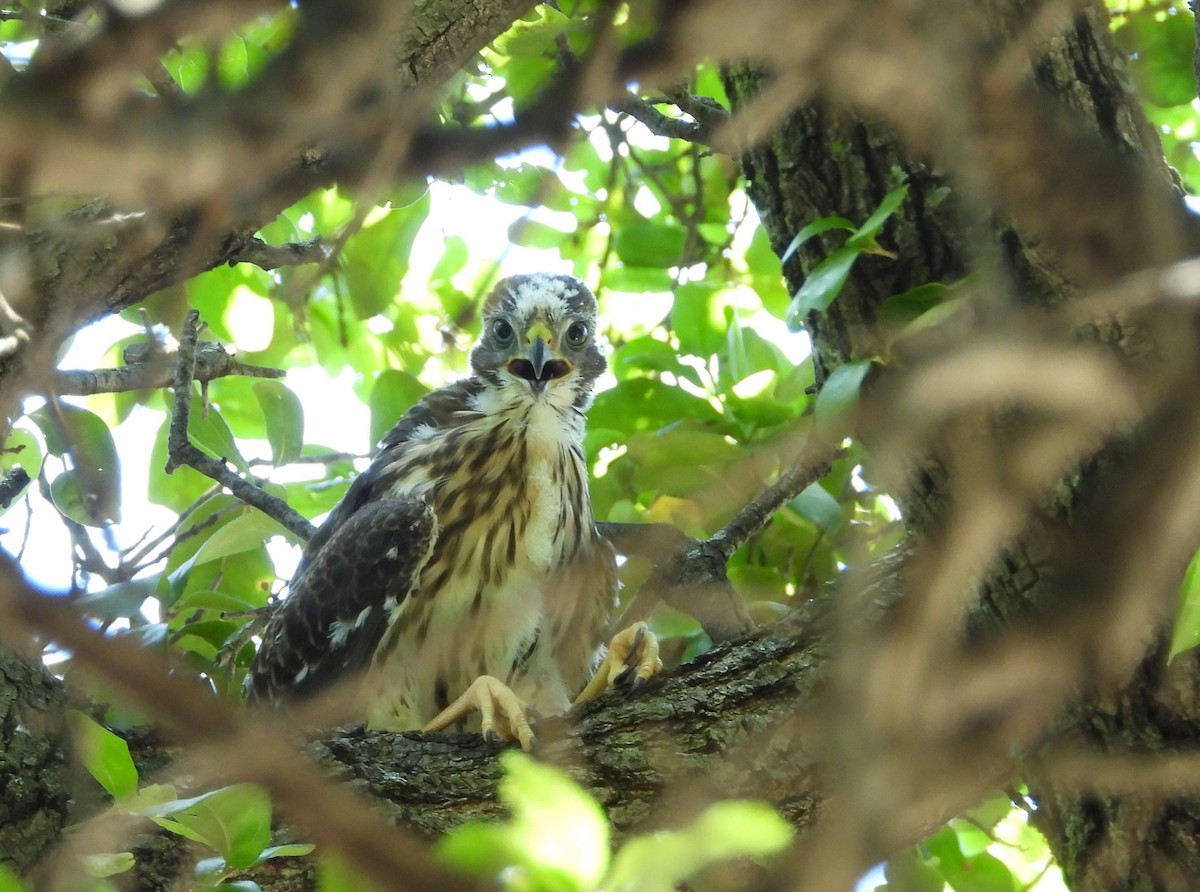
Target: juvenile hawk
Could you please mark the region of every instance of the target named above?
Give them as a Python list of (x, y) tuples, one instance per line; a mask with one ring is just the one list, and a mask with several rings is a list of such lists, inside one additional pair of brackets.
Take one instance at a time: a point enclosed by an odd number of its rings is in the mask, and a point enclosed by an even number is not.
[[(288, 596), (268, 624), (246, 683), (251, 699), (273, 701), (315, 692), (362, 669), (361, 707), (369, 726), (397, 730), (443, 730), (478, 709), (483, 733), (488, 739), (516, 737), (527, 750), (534, 743), (525, 708), (549, 714), (564, 711), (589, 678), (615, 600), (617, 580), (614, 550), (597, 532), (592, 514), (583, 449), (584, 419), (595, 381), (607, 366), (596, 340), (596, 300), (581, 282), (566, 275), (532, 274), (502, 280), (484, 303), (481, 338), (470, 354), (471, 377), (428, 394), (384, 437), (381, 450), (308, 544)], [(615, 636), (601, 668), (581, 698), (594, 696), (618, 675), (644, 679), (661, 668), (653, 636), (640, 624)]]

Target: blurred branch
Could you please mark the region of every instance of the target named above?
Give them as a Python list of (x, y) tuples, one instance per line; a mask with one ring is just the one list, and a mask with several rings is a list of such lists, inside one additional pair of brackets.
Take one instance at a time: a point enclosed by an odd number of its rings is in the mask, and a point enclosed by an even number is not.
[[(712, 136), (712, 128), (695, 120), (689, 121), (683, 118), (672, 117), (659, 110), (654, 103), (633, 94), (628, 95), (609, 101), (609, 107), (641, 123), (655, 135), (672, 139), (708, 144)], [(661, 102), (674, 101), (665, 99)]]
[[(718, 102), (710, 98), (691, 94), (684, 90), (671, 90), (664, 96), (647, 99), (632, 93), (626, 93), (609, 101), (609, 107), (636, 120), (645, 126), (655, 135), (707, 146), (711, 145), (720, 128), (729, 122), (731, 113)], [(673, 117), (659, 110), (658, 105), (672, 104), (691, 119)]]
[(0, 360), (4, 360), (13, 356), (29, 343), (30, 335), (28, 327), (25, 321), (12, 307), (1, 291), (0, 294), (0, 332), (4, 333), (0, 340)]
[[(32, 588), (6, 554), (0, 561), (0, 613), (4, 636), (10, 644), (21, 645), (18, 634), (36, 632), (71, 652), (76, 665), (155, 719), (157, 725), (177, 743), (190, 745), (190, 756), (178, 769), (209, 781), (249, 781), (266, 787), (285, 813), (313, 841), (343, 855), (355, 868), (385, 888), (467, 890), (470, 886), (435, 864), (415, 840), (380, 820), (354, 793), (325, 776), (288, 743), (296, 730), (271, 717), (247, 714), (217, 700), (205, 685), (170, 672), (166, 661), (128, 639), (107, 636), (88, 626), (73, 605)], [(59, 869), (70, 870), (69, 859), (54, 859)], [(52, 881), (46, 888), (65, 888), (72, 884)]]
[(231, 252), (228, 262), (229, 266), (239, 262), (247, 262), (266, 270), (312, 263), (323, 263), (330, 255), (321, 238), (317, 237), (306, 241), (276, 245), (271, 245), (257, 238), (251, 238)]
[(0, 508), (7, 509), (12, 503), (25, 489), (30, 484), (31, 479), (27, 471), (19, 465), (0, 475)]
[(729, 582), (726, 569), (729, 560), (741, 545), (762, 528), (781, 507), (826, 474), (842, 451), (811, 435), (801, 446), (794, 460), (782, 470), (777, 480), (765, 487), (718, 532), (704, 542), (693, 539), (669, 524), (625, 524), (599, 521), (597, 528), (620, 553), (648, 558), (655, 564), (653, 572), (631, 600), (622, 615), (610, 622), (610, 631), (621, 629), (648, 617), (659, 600), (695, 618), (713, 641), (724, 641), (742, 634), (753, 627), (744, 603)]
[(188, 428), (192, 401), (196, 351), (199, 323), (199, 311), (192, 309), (186, 317), (177, 350), (173, 386), (175, 399), (171, 415), (168, 439), (168, 459), (165, 471), (169, 474), (182, 465), (187, 465), (225, 486), (232, 494), (276, 520), (303, 541), (310, 539), (316, 530), (311, 523), (282, 500), (275, 497), (231, 471), (225, 464), (206, 455), (189, 441)]

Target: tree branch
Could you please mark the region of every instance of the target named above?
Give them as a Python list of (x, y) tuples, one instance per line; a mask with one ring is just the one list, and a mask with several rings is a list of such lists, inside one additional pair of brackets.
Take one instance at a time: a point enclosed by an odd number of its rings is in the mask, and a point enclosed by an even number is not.
[(199, 320), (199, 312), (193, 308), (186, 317), (177, 350), (173, 386), (175, 399), (171, 415), (168, 437), (168, 459), (165, 471), (169, 474), (182, 465), (187, 465), (225, 486), (232, 494), (277, 521), (303, 541), (310, 539), (316, 530), (311, 523), (282, 500), (271, 495), (231, 471), (224, 462), (212, 459), (191, 443), (188, 434)]
[[(126, 351), (127, 366), (117, 368), (88, 370), (58, 370), (53, 377), (53, 390), (58, 395), (86, 395), (163, 388), (174, 384), (178, 354), (177, 350), (167, 350), (157, 343), (135, 345)], [(235, 375), (249, 377), (274, 379), (286, 377), (286, 372), (280, 369), (242, 363), (219, 344), (206, 341), (196, 342), (193, 366), (193, 380), (203, 383), (222, 377)]]
[(628, 95), (609, 101), (609, 107), (641, 123), (653, 134), (666, 138), (706, 144), (712, 136), (709, 128), (697, 121), (689, 121), (682, 118), (672, 117), (659, 110), (653, 103), (633, 94)]
[(275, 245), (271, 245), (253, 236), (230, 251), (228, 264), (233, 265), (239, 262), (251, 263), (265, 270), (272, 270), (283, 267), (296, 266), (311, 263), (322, 263), (328, 259), (329, 251), (321, 238), (317, 237), (306, 241)]

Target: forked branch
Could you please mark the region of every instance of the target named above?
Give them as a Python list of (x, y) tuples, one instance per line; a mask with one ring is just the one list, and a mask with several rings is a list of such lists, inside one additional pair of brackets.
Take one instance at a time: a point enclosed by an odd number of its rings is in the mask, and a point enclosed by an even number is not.
[(195, 376), (197, 342), (199, 330), (199, 312), (193, 309), (189, 311), (184, 323), (176, 356), (173, 385), (175, 399), (169, 427), (167, 473), (171, 473), (180, 466), (186, 465), (225, 486), (233, 495), (277, 521), (303, 541), (308, 541), (316, 531), (313, 525), (284, 501), (269, 494), (259, 487), (230, 470), (223, 460), (219, 461), (205, 454), (189, 440), (188, 429), (193, 393), (192, 387)]

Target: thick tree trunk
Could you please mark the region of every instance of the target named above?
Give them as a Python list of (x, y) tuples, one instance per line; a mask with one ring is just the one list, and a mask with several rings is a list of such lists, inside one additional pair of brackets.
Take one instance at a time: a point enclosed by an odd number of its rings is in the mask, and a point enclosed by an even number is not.
[(16, 871), (24, 871), (45, 852), (48, 843), (58, 838), (69, 819), (71, 796), (67, 780), (68, 769), (62, 729), (62, 712), (66, 700), (62, 687), (41, 668), (0, 651), (0, 863)]
[[(899, 108), (888, 124), (878, 109), (868, 118), (833, 100), (815, 100), (795, 111), (763, 142), (741, 155), (749, 191), (776, 248), (781, 254), (802, 226), (833, 213), (861, 222), (901, 182), (910, 183), (909, 197), (879, 238), (898, 258), (863, 257), (831, 310), (807, 315), (820, 381), (845, 361), (886, 354), (876, 321), (884, 300), (927, 282), (954, 282), (972, 270), (986, 278), (975, 330), (1003, 332), (1004, 306), (1052, 309), (1075, 297), (1090, 280), (1073, 275), (1061, 263), (1071, 246), (1028, 234), (1023, 224), (1041, 212), (1011, 204), (1000, 218), (976, 204), (980, 179), (1004, 179), (1001, 165), (985, 173), (957, 166), (953, 157), (912, 153)], [(1180, 787), (1174, 761), (1200, 746), (1200, 707), (1195, 660), (1183, 657), (1166, 670), (1162, 641), (1182, 567), (1176, 552), (1161, 594), (1146, 601), (1136, 623), (1137, 661), (1115, 653), (1107, 670), (1101, 661), (1082, 688), (1073, 686), (1066, 703), (1098, 689), (1054, 720), (1052, 735), (1009, 738), (1009, 745), (1037, 753), (1018, 770), (1039, 807), (1034, 820), (1045, 833), (1073, 890), (1193, 889), (1200, 869), (1195, 843), (1200, 811), (1193, 780)], [(1080, 612), (1080, 603), (1092, 596), (1102, 602), (1106, 582), (1089, 589), (1064, 584), (1063, 538), (1076, 535), (1098, 579), (1121, 562), (1103, 545), (1105, 527), (1139, 525), (1134, 516), (1119, 514), (1119, 479), (1137, 476), (1147, 440), (1179, 431), (1178, 420), (1093, 454), (1039, 509), (980, 583), (972, 611), (974, 636), (990, 642), (1010, 631)], [(1145, 182), (1170, 183), (1157, 139), (1127, 87), (1121, 59), (1110, 41), (1103, 7), (1089, 3), (1065, 32), (1035, 49), (1029, 79), (1087, 144), (1099, 141), (1107, 148), (1083, 151), (1073, 161), (1087, 168), (1090, 151), (1135, 160)], [(973, 507), (950, 508), (947, 462), (954, 447), (946, 442), (920, 463), (903, 496), (906, 519), (934, 545), (952, 540), (945, 525), (963, 522)], [(1133, 360), (1145, 362), (1147, 332), (1109, 317), (1075, 336), (1117, 345)], [(990, 4), (992, 37), (1001, 41), (1020, 31), (1040, 4), (1004, 0)], [(727, 72), (726, 85), (735, 110), (749, 106), (773, 79), (755, 67), (739, 66)], [(837, 242), (813, 238), (784, 268), (792, 291)], [(1132, 250), (1121, 262), (1126, 272), (1161, 261), (1153, 252)], [(969, 128), (990, 116), (986, 108), (955, 110)], [(1095, 245), (1094, 270), (1108, 263), (1099, 239)], [(1125, 224), (1128, 229), (1155, 225), (1134, 215)], [(1037, 678), (1024, 688), (1024, 696), (1037, 701)], [(1107, 184), (1096, 165), (1094, 188), (1103, 192)], [(904, 376), (902, 361), (881, 376)], [(1155, 497), (1145, 488), (1137, 496), (1143, 504)], [(1159, 774), (1145, 768), (1164, 759)], [(1078, 645), (1064, 638), (1063, 653)], [(992, 138), (980, 124), (979, 140)]]

